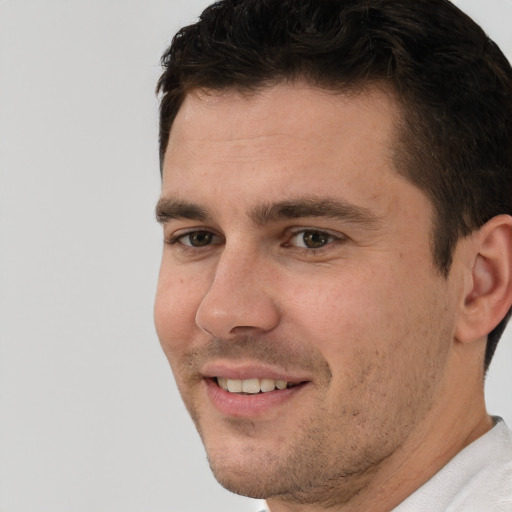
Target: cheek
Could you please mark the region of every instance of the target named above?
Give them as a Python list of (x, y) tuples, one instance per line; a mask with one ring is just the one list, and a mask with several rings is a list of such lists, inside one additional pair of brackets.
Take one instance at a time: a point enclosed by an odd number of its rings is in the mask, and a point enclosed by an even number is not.
[(333, 296), (331, 300), (337, 304), (331, 309), (331, 318), (324, 318), (332, 335), (321, 349), (332, 368), (333, 382), (345, 387), (358, 388), (361, 394), (366, 394), (368, 400), (376, 402), (376, 409), (389, 402), (392, 396), (403, 396), (404, 401), (409, 401), (408, 390), (419, 389), (428, 394), (427, 388), (440, 376), (447, 359), (452, 336), (453, 315), (448, 307), (446, 295), (435, 280), (419, 280), (423, 285), (418, 287), (412, 279), (404, 279), (401, 274), (394, 275), (390, 272), (382, 277), (375, 276), (369, 281), (360, 281), (359, 291), (351, 287), (355, 283), (347, 283), (347, 294), (336, 301)]
[(191, 279), (185, 274), (176, 270), (169, 270), (162, 266), (159, 277), (154, 309), (154, 318), (157, 334), (164, 351), (169, 358), (176, 352), (181, 352), (188, 345), (193, 338), (193, 333), (196, 329), (195, 318), (198, 307), (202, 299), (202, 291), (203, 287), (197, 278)]
[(321, 279), (313, 279), (311, 283), (302, 282), (302, 287), (288, 297), (289, 311), (294, 311), (293, 315), (303, 326), (307, 330), (309, 339), (317, 339), (319, 343), (323, 343), (328, 350), (343, 350), (357, 343), (363, 335), (369, 332), (377, 333), (388, 321), (387, 308), (393, 307), (386, 296), (391, 286), (388, 278), (388, 283), (378, 283), (374, 275), (370, 272), (353, 273), (342, 270), (337, 270)]
[(402, 286), (401, 275), (394, 275), (391, 268), (382, 269), (378, 272), (340, 272), (329, 280), (324, 280), (322, 288), (308, 293), (297, 294), (300, 298), (291, 303), (295, 309), (293, 316), (308, 340), (315, 344), (329, 364), (333, 375), (340, 374), (352, 380), (357, 374), (369, 372), (371, 367), (375, 362), (393, 358), (399, 345), (405, 345), (412, 340), (415, 331), (427, 322), (425, 305), (420, 302), (422, 295), (409, 280), (407, 286)]

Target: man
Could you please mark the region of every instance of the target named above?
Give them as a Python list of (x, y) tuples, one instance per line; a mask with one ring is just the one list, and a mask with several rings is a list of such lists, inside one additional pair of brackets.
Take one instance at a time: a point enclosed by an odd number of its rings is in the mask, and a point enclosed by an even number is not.
[(207, 9), (196, 24), (180, 30), (163, 58), (164, 72), (160, 80), (162, 194), (156, 209), (165, 239), (155, 310), (156, 328), (183, 398), (203, 440), (213, 472), (220, 483), (237, 494), (266, 499), (271, 512), (342, 511), (512, 511), (512, 434), (500, 419), (488, 416), (483, 398), (484, 376), (510, 313), (512, 301), (512, 71), (504, 56), (475, 23), (446, 0), (223, 0)]

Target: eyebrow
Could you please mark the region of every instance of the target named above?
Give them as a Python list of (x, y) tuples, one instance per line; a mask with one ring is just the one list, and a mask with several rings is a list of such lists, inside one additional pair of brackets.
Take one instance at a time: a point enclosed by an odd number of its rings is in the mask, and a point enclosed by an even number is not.
[(193, 203), (173, 198), (161, 198), (157, 203), (155, 211), (156, 220), (161, 224), (173, 219), (187, 219), (201, 221), (205, 221), (210, 219), (210, 215), (208, 214), (207, 210)]
[(350, 222), (373, 225), (379, 223), (380, 217), (370, 209), (356, 205), (342, 200), (326, 199), (321, 199), (314, 197), (303, 197), (301, 198), (260, 205), (253, 210), (250, 215), (253, 221), (257, 224), (262, 225), (280, 220), (311, 217), (318, 217), (338, 219)]
[[(344, 221), (369, 225), (375, 225), (382, 219), (371, 210), (342, 200), (322, 199), (315, 197), (302, 197), (294, 199), (259, 205), (250, 212), (249, 216), (256, 225), (264, 225), (282, 220), (312, 217), (339, 219)], [(163, 223), (175, 219), (186, 219), (204, 222), (212, 220), (210, 213), (204, 208), (194, 203), (176, 198), (161, 198), (157, 204), (155, 212), (157, 221)]]

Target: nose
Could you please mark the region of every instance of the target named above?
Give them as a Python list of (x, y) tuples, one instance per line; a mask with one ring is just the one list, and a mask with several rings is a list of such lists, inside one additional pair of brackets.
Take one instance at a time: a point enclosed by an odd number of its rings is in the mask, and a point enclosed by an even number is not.
[(201, 302), (196, 313), (196, 324), (204, 331), (216, 338), (229, 339), (237, 336), (256, 334), (270, 331), (279, 323), (279, 310), (272, 296), (271, 289), (272, 277), (268, 262), (253, 254), (243, 254), (239, 251), (232, 251), (225, 248), (218, 261), (210, 287)]

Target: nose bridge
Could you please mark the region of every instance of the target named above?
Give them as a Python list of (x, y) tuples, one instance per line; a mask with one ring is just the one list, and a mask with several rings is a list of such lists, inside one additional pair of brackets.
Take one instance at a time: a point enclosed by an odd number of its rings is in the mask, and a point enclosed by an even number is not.
[(278, 310), (274, 302), (270, 288), (270, 277), (271, 273), (269, 262), (256, 250), (251, 250), (247, 248), (230, 247), (226, 245), (218, 261), (211, 284), (199, 306), (196, 315), (196, 323), (203, 330), (216, 337), (225, 339), (243, 332), (245, 333), (271, 330), (278, 323)]

